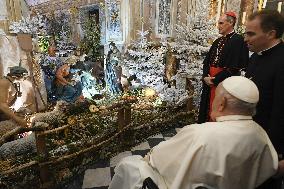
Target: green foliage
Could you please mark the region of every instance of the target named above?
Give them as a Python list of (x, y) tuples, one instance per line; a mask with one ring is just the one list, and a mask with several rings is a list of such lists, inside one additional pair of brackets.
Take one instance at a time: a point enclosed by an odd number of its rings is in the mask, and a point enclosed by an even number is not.
[[(144, 90), (143, 92), (142, 88), (135, 88), (137, 89), (130, 90), (125, 93), (126, 94), (130, 96), (132, 96), (143, 97), (144, 95)], [(128, 82), (131, 83), (131, 81)]]
[[(88, 104), (69, 104), (63, 116), (59, 127), (73, 123), (67, 130), (58, 131), (46, 137), (46, 146), (49, 152), (49, 161), (54, 160), (58, 158), (85, 150), (92, 145), (98, 145), (98, 147), (87, 153), (82, 154), (70, 159), (54, 164), (48, 166), (52, 171), (56, 184), (60, 185), (79, 172), (87, 169), (87, 163), (99, 161), (102, 159), (106, 159), (111, 157), (118, 153), (129, 150), (133, 147), (142, 142), (150, 136), (173, 128), (191, 124), (195, 122), (195, 116), (194, 112), (185, 112), (183, 107), (176, 107), (170, 106), (164, 107), (142, 108), (147, 102), (142, 101), (138, 104), (134, 104), (131, 113), (131, 127), (126, 130), (121, 134), (109, 141), (106, 141), (118, 132), (117, 119), (117, 112), (111, 109), (107, 109), (94, 113), (89, 111)], [(38, 166), (32, 166), (21, 170), (8, 176), (3, 175), (0, 179), (0, 186), (15, 186), (15, 188), (23, 188), (36, 189), (40, 187), (38, 175)], [(34, 153), (25, 153), (14, 158), (0, 161), (0, 172), (17, 167), (27, 162), (36, 161), (42, 161), (43, 157), (39, 156)], [(62, 170), (70, 170), (71, 173), (62, 177)], [(58, 186), (54, 188), (64, 188)], [(142, 93), (137, 90), (137, 93)]]
[(38, 42), (39, 46), (41, 52), (47, 53), (48, 52), (49, 42), (49, 36), (39, 36)]
[(241, 25), (237, 27), (236, 32), (241, 35), (244, 36), (245, 32), (245, 26), (243, 25)]
[(101, 58), (100, 49), (101, 34), (100, 33), (100, 25), (97, 23), (96, 22), (94, 18), (89, 18), (85, 23), (83, 26), (84, 30), (84, 38), (81, 42), (80, 47), (83, 51), (85, 53), (89, 55), (93, 58), (91, 59), (97, 60)]

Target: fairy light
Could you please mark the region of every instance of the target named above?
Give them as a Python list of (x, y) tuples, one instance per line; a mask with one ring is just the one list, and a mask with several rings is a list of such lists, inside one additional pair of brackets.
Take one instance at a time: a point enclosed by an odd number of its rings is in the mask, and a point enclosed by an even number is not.
[(278, 8), (277, 9), (279, 13), (281, 13), (282, 7), (282, 3), (284, 2), (278, 2)]
[(144, 93), (146, 97), (151, 97), (155, 96), (156, 92), (154, 89), (150, 88), (146, 88)]

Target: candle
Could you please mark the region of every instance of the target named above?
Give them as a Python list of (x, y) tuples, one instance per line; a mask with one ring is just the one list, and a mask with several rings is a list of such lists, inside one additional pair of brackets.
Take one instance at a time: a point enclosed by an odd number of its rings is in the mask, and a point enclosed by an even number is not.
[(144, 15), (144, 0), (141, 0), (140, 3), (140, 9), (141, 23), (141, 28), (142, 26), (141, 30), (144, 31), (144, 17), (143, 19)]
[(261, 10), (263, 5), (263, 0), (259, 0), (258, 9), (259, 10)]
[(140, 5), (140, 15), (142, 19), (144, 15), (144, 14), (143, 10), (144, 12), (144, 0), (141, 0)]
[(243, 12), (242, 17), (242, 24), (245, 24), (246, 18), (246, 12)]
[(264, 0), (262, 8), (265, 8), (266, 6), (267, 0)]
[(278, 8), (277, 9), (280, 14), (281, 12), (282, 6), (282, 2), (278, 2)]

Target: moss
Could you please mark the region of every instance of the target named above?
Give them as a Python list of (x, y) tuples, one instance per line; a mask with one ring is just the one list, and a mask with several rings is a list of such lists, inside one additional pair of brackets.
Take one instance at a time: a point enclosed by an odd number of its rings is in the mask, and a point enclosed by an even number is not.
[[(72, 159), (69, 159), (50, 166), (55, 179), (57, 174), (61, 175), (59, 180), (55, 180), (58, 186), (66, 182), (75, 175), (81, 172), (91, 163), (93, 163), (101, 159), (108, 159), (116, 154), (130, 149), (143, 141), (150, 136), (169, 129), (186, 125), (193, 123), (195, 120), (195, 116), (194, 112), (184, 112), (183, 107), (170, 107), (162, 106), (160, 107), (146, 106), (151, 109), (138, 109), (132, 110), (131, 117), (131, 126), (133, 126), (107, 143), (87, 153), (79, 155)], [(62, 120), (51, 126), (51, 128), (61, 127), (64, 125), (68, 124), (68, 118), (72, 117), (72, 124), (68, 129), (46, 136), (46, 145), (49, 151), (65, 146), (68, 151), (59, 151), (54, 154), (53, 158), (59, 157), (79, 151), (92, 145), (106, 140), (113, 136), (118, 132), (117, 115), (116, 111), (109, 110), (109, 115), (101, 112), (95, 113), (91, 113), (87, 107), (89, 105), (83, 104), (82, 106), (78, 105), (70, 105), (70, 109), (66, 111), (65, 115), (62, 115)], [(39, 186), (38, 177), (38, 172), (37, 167), (32, 167), (19, 172), (12, 176), (11, 175), (0, 180), (2, 183), (7, 184), (14, 183), (15, 186), (20, 186), (23, 188), (37, 188), (33, 186)], [(31, 161), (42, 161), (44, 157), (40, 157), (36, 154), (25, 154), (9, 161), (8, 167), (12, 168)], [(26, 184), (27, 186), (31, 184), (29, 183), (34, 183), (32, 187), (22, 187)], [(132, 105), (139, 108), (139, 103), (144, 103), (140, 101), (136, 104)], [(33, 180), (29, 180), (32, 174), (34, 175)], [(18, 175), (19, 180), (17, 180), (15, 176)]]

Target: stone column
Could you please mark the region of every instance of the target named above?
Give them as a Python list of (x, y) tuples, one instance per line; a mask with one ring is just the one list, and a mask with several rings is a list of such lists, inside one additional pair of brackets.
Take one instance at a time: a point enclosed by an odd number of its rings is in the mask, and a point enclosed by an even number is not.
[(138, 39), (137, 38), (137, 30), (141, 30), (141, 26), (140, 11), (140, 0), (131, 0), (130, 3), (130, 27), (131, 25), (130, 31), (130, 35), (132, 40)]
[[(236, 13), (237, 14), (237, 18), (241, 18), (238, 16), (242, 14), (240, 11), (241, 1), (239, 0), (227, 0), (226, 9), (226, 11), (232, 11)], [(235, 23), (238, 23), (238, 19), (237, 22)]]
[(188, 15), (190, 16), (194, 16), (195, 15), (196, 7), (196, 0), (189, 0), (188, 3)]
[(20, 0), (6, 0), (7, 11), (8, 13), (8, 17), (10, 21), (17, 21), (21, 19), (21, 14), (22, 16), (21, 9), (21, 4)]
[(149, 26), (150, 36), (149, 34), (150, 40), (154, 40), (155, 38), (155, 26), (156, 10), (156, 0), (149, 0), (149, 18), (148, 23), (149, 21)]
[(255, 3), (255, 0), (241, 0), (240, 12), (238, 21), (238, 25), (242, 25), (243, 24), (242, 21), (245, 21), (248, 16), (253, 12)]
[(232, 11), (236, 13), (237, 14), (239, 14), (240, 10), (241, 1), (239, 0), (227, 0), (226, 7), (226, 11)]
[(150, 23), (151, 19), (151, 3), (150, 1), (152, 0), (144, 0), (143, 3), (143, 19), (144, 27), (144, 31), (146, 30), (150, 30), (151, 28), (151, 21)]
[(123, 42), (126, 44), (130, 43), (131, 39), (130, 32), (130, 30), (132, 26), (130, 24), (131, 15), (130, 8), (130, 0), (122, 0), (121, 3), (121, 19), (123, 35)]
[(189, 10), (188, 7), (188, 0), (180, 0), (181, 5), (180, 6), (180, 23), (185, 24), (187, 23), (187, 15)]
[(212, 17), (216, 16), (217, 12), (218, 3), (217, 0), (210, 0), (210, 17)]
[(170, 10), (171, 14), (170, 27), (171, 38), (173, 36), (175, 36), (175, 27), (177, 23), (178, 19), (177, 21), (178, 11), (178, 0), (172, 0), (171, 5), (171, 12)]
[(1, 0), (0, 3), (0, 21), (7, 20), (8, 19), (8, 15), (6, 3), (6, 0)]

